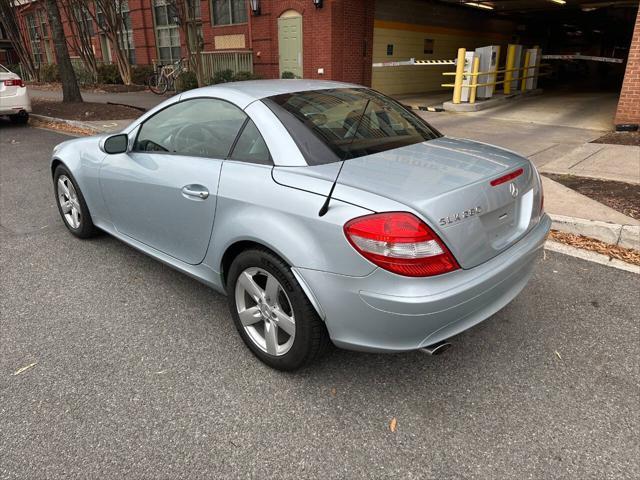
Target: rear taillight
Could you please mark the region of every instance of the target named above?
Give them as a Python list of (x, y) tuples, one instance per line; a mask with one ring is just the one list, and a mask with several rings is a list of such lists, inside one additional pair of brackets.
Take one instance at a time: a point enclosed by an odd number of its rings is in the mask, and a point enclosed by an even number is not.
[(507, 182), (516, 178), (522, 174), (523, 174), (524, 170), (523, 168), (520, 168), (516, 170), (503, 176), (493, 180), (489, 183), (493, 186), (497, 186)]
[(423, 222), (415, 216), (406, 212), (390, 212), (369, 215), (353, 219), (345, 224), (344, 229), (347, 239), (360, 254), (379, 267), (400, 275), (414, 277), (423, 277), (437, 275), (455, 270), (460, 268), (453, 256), (436, 234)]
[(24, 83), (22, 79), (7, 79), (9, 80), (4, 80), (5, 86), (11, 86), (20, 87), (24, 87)]

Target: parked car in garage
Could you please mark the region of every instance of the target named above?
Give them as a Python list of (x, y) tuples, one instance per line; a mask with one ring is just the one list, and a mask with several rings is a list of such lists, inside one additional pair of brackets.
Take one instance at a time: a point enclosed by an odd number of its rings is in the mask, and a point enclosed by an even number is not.
[(12, 122), (19, 123), (27, 123), (31, 109), (31, 104), (26, 86), (20, 76), (12, 72), (0, 64), (0, 115), (8, 115)]
[(330, 342), (344, 348), (377, 352), (423, 351), (435, 354), (447, 348), (446, 340), (491, 316), (516, 297), (528, 282), (551, 225), (544, 211), (540, 176), (528, 159), (494, 146), (444, 136), (394, 100), (368, 88), (339, 82), (295, 80), (236, 82), (193, 90), (164, 101), (119, 134), (70, 140), (54, 147), (51, 168), (57, 205), (66, 227), (77, 237), (86, 238), (101, 230), (228, 295), (231, 313), (239, 333), (251, 351), (270, 367), (293, 370), (316, 358)]

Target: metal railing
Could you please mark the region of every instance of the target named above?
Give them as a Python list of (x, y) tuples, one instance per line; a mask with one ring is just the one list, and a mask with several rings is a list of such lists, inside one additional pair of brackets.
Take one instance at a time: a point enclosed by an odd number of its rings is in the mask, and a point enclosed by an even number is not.
[[(478, 87), (503, 85), (503, 91), (506, 96), (512, 94), (512, 83), (520, 82), (520, 93), (527, 91), (527, 79), (536, 78), (549, 74), (545, 72), (540, 72), (540, 68), (547, 66), (536, 62), (531, 62), (531, 56), (529, 52), (525, 53), (523, 66), (514, 68), (516, 51), (514, 45), (509, 45), (505, 68), (479, 72), (480, 59), (475, 56), (470, 73), (465, 71), (465, 62), (466, 48), (458, 49), (455, 72), (443, 72), (443, 76), (454, 76), (454, 83), (447, 83), (440, 85), (444, 87), (453, 88), (453, 94), (452, 103), (457, 104), (461, 103), (463, 88), (469, 88), (469, 103), (475, 103)], [(478, 76), (487, 75), (494, 81), (478, 83)], [(465, 80), (469, 80), (469, 84), (465, 86)], [(519, 72), (519, 75), (514, 76), (514, 72)], [(498, 80), (499, 75), (502, 79)]]
[(253, 52), (245, 50), (233, 51), (207, 51), (201, 53), (204, 73), (204, 77), (207, 79), (211, 77), (217, 72), (225, 70), (231, 70), (235, 73), (242, 72), (249, 72), (253, 73)]

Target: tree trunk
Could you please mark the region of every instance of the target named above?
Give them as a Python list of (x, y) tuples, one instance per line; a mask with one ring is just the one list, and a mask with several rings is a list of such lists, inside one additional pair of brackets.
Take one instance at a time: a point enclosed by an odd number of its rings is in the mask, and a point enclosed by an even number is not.
[(56, 57), (63, 89), (63, 102), (83, 102), (76, 76), (69, 55), (68, 49), (58, 6), (56, 0), (46, 0), (45, 3), (53, 39), (54, 39)]

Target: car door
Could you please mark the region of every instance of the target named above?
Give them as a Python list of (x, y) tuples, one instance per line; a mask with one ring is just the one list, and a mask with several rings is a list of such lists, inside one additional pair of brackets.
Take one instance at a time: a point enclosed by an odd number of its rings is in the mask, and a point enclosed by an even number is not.
[(211, 98), (193, 98), (173, 104), (153, 115), (138, 127), (135, 140), (128, 153), (108, 155), (103, 162), (100, 172), (101, 189), (114, 226), (117, 231), (173, 257), (190, 264), (199, 264), (204, 258), (208, 247), (216, 211), (217, 193), (221, 167), (247, 117), (237, 106), (223, 100)]

